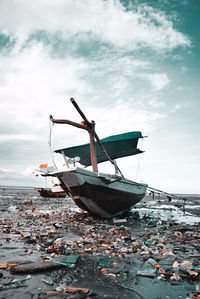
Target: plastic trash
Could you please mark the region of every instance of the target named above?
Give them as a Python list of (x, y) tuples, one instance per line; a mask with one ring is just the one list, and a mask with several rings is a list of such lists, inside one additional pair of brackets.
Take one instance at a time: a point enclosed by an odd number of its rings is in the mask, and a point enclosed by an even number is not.
[(61, 286), (56, 287), (56, 291), (64, 293), (66, 292), (66, 290), (65, 286), (61, 285)]
[(67, 256), (60, 256), (57, 258), (55, 260), (56, 263), (63, 265), (69, 268), (70, 268), (74, 267), (76, 263), (79, 258), (79, 255), (71, 255)]
[(136, 276), (140, 276), (144, 277), (153, 278), (155, 277), (155, 270), (149, 270), (151, 271), (147, 270), (143, 270), (145, 271), (138, 271), (136, 274)]
[(172, 266), (174, 268), (178, 268), (180, 264), (176, 261), (175, 261)]
[(42, 282), (46, 283), (48, 285), (53, 285), (53, 281), (49, 281), (49, 280), (42, 279)]
[(174, 275), (170, 276), (170, 280), (177, 281), (181, 280), (181, 278), (179, 274), (174, 273), (172, 274)]
[(109, 261), (103, 261), (101, 260), (97, 262), (101, 265), (109, 265)]
[(12, 283), (20, 283), (25, 281), (31, 279), (31, 275), (29, 273), (26, 278), (22, 279), (15, 279), (10, 282)]
[(192, 267), (193, 263), (193, 262), (189, 260), (186, 260), (181, 263), (180, 264), (181, 267), (187, 270), (188, 270)]
[(182, 233), (178, 231), (176, 231), (175, 233), (174, 231), (174, 236), (179, 237), (179, 238), (182, 237)]
[(152, 258), (149, 258), (147, 261), (148, 263), (154, 266), (156, 265), (156, 261)]
[(66, 293), (67, 291), (67, 293), (76, 294), (88, 294), (90, 290), (91, 289), (85, 288), (71, 287), (63, 286), (65, 285), (61, 285), (57, 287), (56, 290), (58, 292)]
[(114, 217), (113, 222), (114, 223), (126, 223), (128, 221), (125, 219), (115, 219)]
[(2, 264), (0, 264), (0, 269), (4, 269), (3, 270), (7, 269), (8, 264), (6, 263)]
[(65, 239), (63, 238), (58, 238), (54, 241), (54, 245), (60, 245), (65, 243)]

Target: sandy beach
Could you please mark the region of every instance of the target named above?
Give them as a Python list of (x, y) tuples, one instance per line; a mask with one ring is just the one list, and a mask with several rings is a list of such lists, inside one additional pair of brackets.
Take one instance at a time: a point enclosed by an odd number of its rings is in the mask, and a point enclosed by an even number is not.
[(0, 188), (0, 195), (1, 212), (0, 217), (1, 238), (0, 245), (0, 298), (119, 298), (199, 298), (200, 256), (199, 244), (200, 232), (200, 196), (194, 195), (184, 195), (185, 200), (173, 200), (169, 202), (166, 198), (154, 198), (146, 196), (143, 201), (133, 208), (127, 217), (111, 219), (99, 219), (81, 211), (69, 198), (60, 199), (52, 198), (47, 199), (40, 197), (38, 192), (33, 189), (16, 189)]

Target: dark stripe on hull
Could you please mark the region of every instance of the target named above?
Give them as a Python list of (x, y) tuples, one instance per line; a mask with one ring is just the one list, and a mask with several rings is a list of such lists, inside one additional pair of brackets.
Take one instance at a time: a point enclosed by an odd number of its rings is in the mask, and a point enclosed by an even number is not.
[(76, 204), (83, 209), (93, 214), (95, 214), (105, 218), (113, 217), (123, 212), (128, 210), (142, 199), (145, 195), (145, 193), (139, 194), (135, 194), (128, 192), (118, 190), (102, 186), (96, 185), (92, 185), (88, 183), (85, 183), (82, 185), (70, 188), (70, 192), (71, 192), (73, 196), (78, 196), (81, 198), (73, 198)]

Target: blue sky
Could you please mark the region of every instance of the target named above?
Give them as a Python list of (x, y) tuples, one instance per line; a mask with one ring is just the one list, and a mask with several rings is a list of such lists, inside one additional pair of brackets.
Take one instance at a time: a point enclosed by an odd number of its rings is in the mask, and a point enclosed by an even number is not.
[[(125, 1), (81, 0), (36, 1), (32, 2), (21, 0), (0, 0), (0, 107), (1, 111), (0, 126), (0, 185), (43, 185), (42, 180), (33, 174), (33, 170), (43, 163), (52, 164), (48, 143), (50, 113), (56, 118), (64, 118), (81, 122), (80, 118), (68, 99), (74, 97), (89, 119), (95, 119), (97, 133), (102, 138), (114, 134), (137, 130), (141, 130), (145, 138), (142, 146), (145, 153), (140, 156), (119, 159), (118, 163), (124, 175), (131, 179), (146, 182), (151, 186), (169, 192), (192, 193), (200, 193), (199, 176), (200, 154), (199, 129), (200, 61), (199, 57), (200, 39), (200, 0)], [(75, 128), (64, 126), (54, 125), (52, 135), (52, 149), (80, 144), (88, 141), (87, 134)], [(54, 160), (59, 160), (58, 154), (54, 154)]]

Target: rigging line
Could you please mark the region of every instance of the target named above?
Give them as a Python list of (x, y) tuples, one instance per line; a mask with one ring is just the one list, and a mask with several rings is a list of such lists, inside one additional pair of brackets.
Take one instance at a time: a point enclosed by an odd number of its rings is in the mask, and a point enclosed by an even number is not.
[[(136, 174), (136, 179), (137, 181), (138, 177), (140, 166), (141, 159), (141, 155), (139, 155), (138, 160)], [(141, 144), (141, 151), (143, 147), (143, 139), (142, 137)]]
[(50, 119), (49, 124), (49, 130), (48, 143), (51, 156), (52, 160), (53, 163), (55, 168), (58, 169), (55, 162), (53, 155), (51, 140), (52, 132), (53, 124)]
[(124, 177), (120, 169), (114, 160), (112, 160), (106, 150), (98, 136), (94, 130), (95, 135), (95, 139), (96, 139), (99, 146), (103, 153), (111, 163), (112, 164), (114, 165), (115, 169), (117, 169), (121, 175), (123, 179)]
[(152, 191), (156, 193), (157, 192), (163, 194), (167, 195), (165, 196), (170, 196), (170, 197), (179, 199), (184, 201), (185, 203), (186, 199), (186, 198), (180, 196), (170, 193), (168, 193), (164, 191), (157, 189), (149, 186), (146, 188), (150, 191)]

